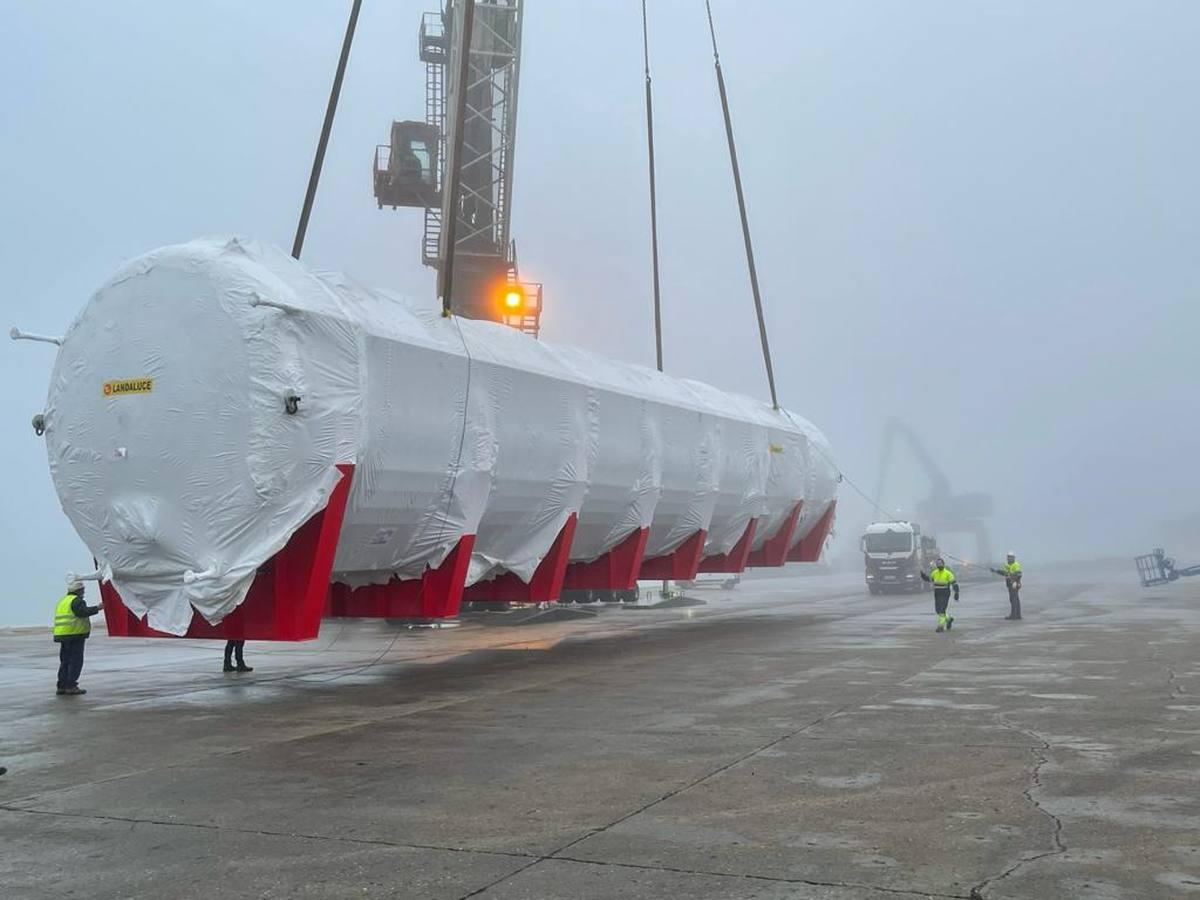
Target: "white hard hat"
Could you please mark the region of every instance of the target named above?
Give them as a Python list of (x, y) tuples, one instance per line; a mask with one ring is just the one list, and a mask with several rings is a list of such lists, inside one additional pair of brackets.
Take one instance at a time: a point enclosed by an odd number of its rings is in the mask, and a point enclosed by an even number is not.
[(1016, 556), (1015, 551), (1010, 550), (1007, 554), (1009, 556), (1014, 557)]
[(82, 581), (76, 578), (69, 581), (67, 588), (67, 593), (72, 593), (82, 591), (84, 588)]

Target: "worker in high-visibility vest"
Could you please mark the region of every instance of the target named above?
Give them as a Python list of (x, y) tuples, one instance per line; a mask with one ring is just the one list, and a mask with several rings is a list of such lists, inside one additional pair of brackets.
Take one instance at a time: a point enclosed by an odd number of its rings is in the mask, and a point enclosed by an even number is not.
[(922, 572), (921, 577), (924, 581), (932, 583), (934, 590), (935, 611), (938, 619), (938, 623), (935, 632), (940, 633), (951, 630), (955, 618), (947, 613), (951, 592), (953, 592), (955, 601), (959, 601), (959, 586), (953, 571), (946, 566), (943, 558), (938, 557), (929, 573)]
[(1014, 552), (1010, 551), (1007, 555), (1005, 566), (991, 570), (995, 573), (1004, 577), (1008, 591), (1010, 603), (1010, 614), (1004, 618), (1008, 620), (1018, 620), (1022, 618), (1019, 592), (1021, 588), (1022, 572), (1022, 567)]
[(103, 609), (103, 601), (95, 606), (88, 606), (84, 600), (85, 589), (82, 582), (75, 578), (68, 586), (68, 591), (58, 602), (55, 612), (53, 631), (53, 640), (60, 645), (60, 662), (56, 694), (61, 695), (85, 695), (86, 690), (79, 687), (78, 682), (83, 666), (85, 642), (91, 631), (90, 617)]

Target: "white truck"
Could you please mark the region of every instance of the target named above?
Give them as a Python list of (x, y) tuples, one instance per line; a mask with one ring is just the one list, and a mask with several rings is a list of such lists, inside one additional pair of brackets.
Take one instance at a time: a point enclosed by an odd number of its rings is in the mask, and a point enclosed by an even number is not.
[(919, 524), (905, 521), (875, 522), (868, 525), (860, 541), (860, 546), (863, 553), (866, 585), (871, 594), (878, 594), (886, 590), (909, 592), (919, 592), (925, 589), (920, 574), (926, 570), (938, 554), (936, 539), (922, 534)]

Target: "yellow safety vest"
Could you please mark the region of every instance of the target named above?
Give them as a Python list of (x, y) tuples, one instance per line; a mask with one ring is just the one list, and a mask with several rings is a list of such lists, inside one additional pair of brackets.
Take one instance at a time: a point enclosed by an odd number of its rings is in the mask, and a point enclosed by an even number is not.
[(1007, 575), (1021, 574), (1022, 569), (1021, 564), (1015, 560), (1014, 562), (1005, 564), (1004, 568)]
[(931, 571), (931, 579), (936, 588), (949, 588), (951, 584), (955, 581), (954, 573), (949, 568), (935, 569)]
[(86, 635), (90, 634), (91, 628), (90, 618), (76, 616), (71, 608), (75, 598), (75, 594), (68, 594), (58, 601), (55, 613), (53, 634), (55, 638)]

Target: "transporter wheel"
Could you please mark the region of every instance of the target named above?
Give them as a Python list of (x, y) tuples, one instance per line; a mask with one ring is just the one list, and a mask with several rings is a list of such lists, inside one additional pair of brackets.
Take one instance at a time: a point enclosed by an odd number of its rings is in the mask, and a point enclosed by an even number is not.
[(881, 589), (878, 585), (874, 584), (868, 584), (868, 590), (871, 595), (877, 595), (881, 593)]

